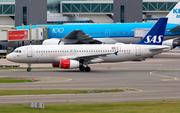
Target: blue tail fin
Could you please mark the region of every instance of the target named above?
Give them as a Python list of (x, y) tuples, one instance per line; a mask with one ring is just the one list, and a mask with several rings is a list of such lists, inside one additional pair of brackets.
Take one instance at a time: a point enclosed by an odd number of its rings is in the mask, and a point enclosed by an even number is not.
[(163, 39), (164, 39), (164, 35), (167, 23), (168, 18), (160, 18), (158, 21), (151, 29), (143, 39), (138, 43), (136, 44), (147, 45), (162, 45)]

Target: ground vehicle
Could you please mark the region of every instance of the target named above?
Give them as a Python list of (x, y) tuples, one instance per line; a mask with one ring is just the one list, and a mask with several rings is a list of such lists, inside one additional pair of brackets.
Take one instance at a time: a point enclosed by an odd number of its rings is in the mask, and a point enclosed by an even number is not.
[(7, 50), (0, 50), (0, 58), (4, 58), (5, 59), (7, 55)]

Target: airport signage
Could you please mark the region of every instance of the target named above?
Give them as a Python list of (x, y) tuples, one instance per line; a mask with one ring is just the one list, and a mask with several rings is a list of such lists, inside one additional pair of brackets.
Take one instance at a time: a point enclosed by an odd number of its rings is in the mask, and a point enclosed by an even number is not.
[(29, 34), (28, 30), (11, 30), (9, 31), (8, 32), (8, 41), (15, 41), (24, 40), (28, 40), (28, 35), (29, 37), (28, 33)]

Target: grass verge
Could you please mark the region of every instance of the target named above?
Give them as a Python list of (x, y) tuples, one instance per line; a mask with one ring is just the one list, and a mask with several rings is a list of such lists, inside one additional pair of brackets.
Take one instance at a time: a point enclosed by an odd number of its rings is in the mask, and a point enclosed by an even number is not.
[(30, 105), (14, 105), (0, 106), (0, 111), (3, 113), (61, 113), (85, 113), (180, 113), (180, 101), (159, 101), (155, 102), (128, 102), (110, 103), (94, 103), (76, 104), (45, 104), (45, 108), (44, 109), (30, 108)]
[(24, 83), (29, 82), (34, 82), (38, 80), (31, 80), (25, 79), (21, 79), (7, 78), (0, 78), (0, 83), (22, 83), (26, 82)]
[(123, 90), (121, 89), (113, 89), (111, 90), (0, 90), (0, 94), (1, 96), (4, 95), (30, 95), (45, 94), (76, 94), (95, 93), (110, 92), (123, 92)]

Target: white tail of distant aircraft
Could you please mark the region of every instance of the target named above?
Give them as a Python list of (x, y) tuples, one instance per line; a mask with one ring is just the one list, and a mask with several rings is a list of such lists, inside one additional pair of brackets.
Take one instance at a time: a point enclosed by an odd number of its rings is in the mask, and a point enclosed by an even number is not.
[(180, 0), (176, 5), (170, 12), (166, 17), (168, 17), (168, 23), (180, 24)]

